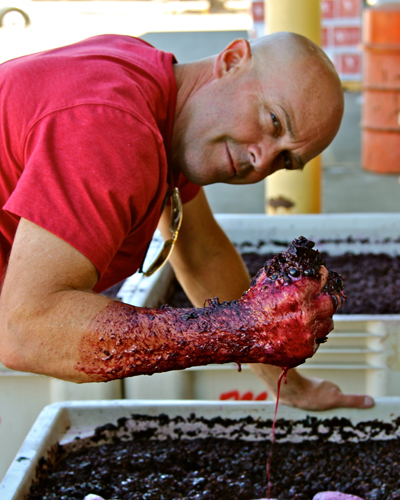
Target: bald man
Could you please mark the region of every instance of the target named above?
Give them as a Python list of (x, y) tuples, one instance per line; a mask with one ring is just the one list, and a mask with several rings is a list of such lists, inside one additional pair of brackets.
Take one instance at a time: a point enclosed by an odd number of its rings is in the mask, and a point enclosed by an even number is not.
[[(180, 345), (187, 345), (184, 332), (175, 340), (167, 312), (157, 311), (157, 329), (149, 311), (121, 304), (99, 293), (139, 270), (150, 275), (169, 257), (177, 277), (196, 308), (202, 306), (207, 298), (219, 297), (220, 301), (238, 299), (249, 286), (249, 274), (235, 249), (214, 219), (201, 186), (219, 182), (242, 184), (258, 182), (279, 169), (300, 169), (329, 145), (339, 128), (343, 112), (343, 97), (339, 79), (327, 56), (309, 40), (294, 34), (280, 33), (254, 41), (236, 40), (216, 56), (186, 64), (177, 64), (173, 56), (132, 37), (108, 35), (91, 38), (73, 45), (9, 61), (0, 66), (1, 109), (0, 153), (2, 210), (0, 214), (2, 289), (0, 300), (0, 360), (11, 369), (32, 372), (75, 382), (95, 382), (159, 371), (159, 360), (167, 360), (168, 370), (183, 366), (174, 362)], [(286, 404), (319, 410), (337, 406), (368, 406), (374, 403), (366, 397), (345, 395), (332, 383), (302, 377), (296, 370), (291, 370), (281, 396)], [(151, 269), (141, 269), (151, 237), (158, 225), (167, 243)], [(264, 364), (250, 365), (273, 394), (280, 368)], [(218, 362), (218, 345), (215, 357), (208, 362)], [(199, 338), (194, 348), (203, 349)]]

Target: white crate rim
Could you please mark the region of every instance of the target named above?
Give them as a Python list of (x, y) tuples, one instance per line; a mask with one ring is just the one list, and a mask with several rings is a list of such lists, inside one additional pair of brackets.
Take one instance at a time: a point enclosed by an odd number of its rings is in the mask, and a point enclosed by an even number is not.
[[(23, 500), (35, 475), (35, 469), (40, 457), (44, 455), (51, 444), (62, 440), (62, 436), (68, 427), (71, 439), (73, 434), (81, 435), (86, 433), (85, 427), (93, 428), (107, 423), (114, 422), (119, 418), (128, 414), (136, 413), (155, 416), (164, 413), (171, 416), (188, 415), (193, 412), (198, 416), (204, 416), (208, 417), (221, 416), (237, 419), (251, 415), (255, 418), (272, 418), (275, 410), (275, 404), (266, 402), (244, 402), (186, 401), (117, 400), (113, 401), (96, 401), (55, 403), (44, 408), (33, 426), (0, 486), (0, 496), (2, 500)], [(318, 418), (346, 417), (353, 423), (375, 420), (379, 420), (383, 422), (391, 422), (400, 415), (400, 398), (391, 397), (389, 398), (377, 398), (375, 407), (365, 410), (345, 408), (320, 412), (305, 411), (281, 405), (278, 412), (278, 418), (301, 420), (308, 416), (314, 416)], [(87, 419), (92, 423), (88, 427)]]

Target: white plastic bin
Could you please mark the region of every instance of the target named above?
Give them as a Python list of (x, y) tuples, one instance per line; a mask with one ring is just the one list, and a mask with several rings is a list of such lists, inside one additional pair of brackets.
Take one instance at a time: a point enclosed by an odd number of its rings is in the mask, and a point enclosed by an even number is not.
[[(305, 374), (330, 380), (338, 384), (345, 391), (351, 393), (367, 393), (375, 397), (400, 395), (400, 315), (335, 315), (335, 330), (330, 333), (328, 342), (320, 346), (315, 356), (298, 368)], [(348, 251), (356, 253), (371, 252), (375, 253), (382, 252), (394, 255), (400, 254), (400, 214), (333, 214), (299, 215), (273, 217), (261, 214), (253, 215), (230, 215), (217, 215), (217, 219), (232, 241), (239, 246), (246, 242), (256, 246), (261, 241), (265, 242), (260, 250), (277, 253), (286, 249), (275, 242), (289, 242), (301, 235), (314, 241), (331, 240), (318, 245), (318, 250), (338, 254)], [(210, 365), (169, 374), (169, 383), (165, 384), (164, 375), (143, 376), (126, 379), (124, 383), (126, 398), (154, 398), (161, 399), (189, 397), (196, 399), (219, 399), (229, 397), (243, 399), (262, 399), (265, 388), (255, 375), (244, 365), (240, 374), (236, 365)], [(166, 302), (173, 274), (170, 267), (166, 266), (159, 272), (148, 279), (138, 275), (126, 280), (118, 295), (125, 302), (139, 306), (157, 307)], [(335, 243), (331, 241), (340, 239), (341, 243)]]
[[(76, 437), (82, 439), (93, 435), (95, 428), (109, 423), (117, 424), (118, 419), (124, 417), (130, 419), (132, 414), (155, 416), (164, 414), (172, 418), (177, 416), (182, 417), (178, 425), (181, 432), (174, 434), (182, 439), (190, 438), (194, 434), (198, 437), (207, 437), (217, 432), (219, 437), (237, 436), (224, 426), (215, 426), (211, 428), (203, 423), (193, 423), (193, 419), (186, 420), (191, 414), (208, 419), (217, 417), (228, 418), (234, 421), (251, 416), (254, 420), (269, 421), (273, 419), (275, 408), (274, 403), (242, 402), (156, 401), (102, 401), (59, 403), (48, 406), (42, 412), (28, 435), (0, 486), (0, 500), (24, 500), (36, 473), (36, 467), (41, 456), (47, 457), (52, 447), (57, 443), (66, 444), (76, 442)], [(349, 419), (352, 425), (377, 420), (381, 422), (393, 424), (395, 420), (400, 414), (400, 398), (383, 398), (378, 400), (375, 407), (367, 410), (341, 409), (323, 412), (310, 412), (283, 406), (279, 406), (278, 419), (290, 420), (290, 434), (286, 433), (282, 440), (298, 441), (307, 437), (302, 423), (307, 416), (311, 416), (322, 422), (335, 417)], [(364, 426), (367, 430), (365, 435), (357, 428), (357, 440), (399, 438), (400, 431), (396, 425), (386, 426), (392, 434), (383, 436), (374, 434), (372, 427)], [(246, 440), (271, 439), (271, 424), (261, 433), (246, 423)], [(174, 429), (169, 424), (162, 432), (168, 435), (173, 435)], [(136, 422), (133, 417), (131, 426), (142, 427), (144, 421)], [(280, 441), (280, 436), (276, 433), (276, 440)], [(351, 439), (355, 440), (355, 433)], [(333, 439), (338, 439), (336, 434)]]

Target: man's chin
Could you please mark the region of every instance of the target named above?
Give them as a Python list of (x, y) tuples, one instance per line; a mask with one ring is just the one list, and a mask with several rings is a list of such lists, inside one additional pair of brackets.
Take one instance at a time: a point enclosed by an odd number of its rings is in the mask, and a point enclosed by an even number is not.
[(225, 180), (214, 177), (200, 170), (200, 168), (192, 168), (189, 166), (181, 167), (181, 171), (186, 178), (192, 183), (199, 186), (205, 186), (218, 183), (225, 182)]
[(252, 179), (246, 176), (244, 177), (239, 176), (235, 176), (234, 178), (224, 181), (225, 183), (233, 185), (245, 185), (254, 184), (259, 182), (264, 179)]

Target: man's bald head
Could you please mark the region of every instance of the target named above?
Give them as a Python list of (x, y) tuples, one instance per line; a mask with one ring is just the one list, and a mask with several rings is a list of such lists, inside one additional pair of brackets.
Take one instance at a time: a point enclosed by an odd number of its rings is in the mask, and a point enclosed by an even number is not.
[(319, 154), (330, 144), (339, 129), (343, 113), (343, 94), (340, 80), (331, 62), (319, 47), (305, 37), (296, 34), (283, 32), (274, 34), (251, 41), (241, 39), (233, 41), (219, 55), (176, 68), (178, 99), (173, 139), (173, 161), (189, 179), (198, 184), (204, 185), (216, 182), (239, 183), (254, 183), (280, 169), (302, 169), (306, 163)]
[(322, 49), (308, 38), (298, 34), (290, 32), (278, 32), (249, 41), (253, 56), (262, 59), (268, 54), (268, 58), (279, 53), (293, 59), (299, 57), (319, 57), (322, 59), (336, 72), (333, 65)]

